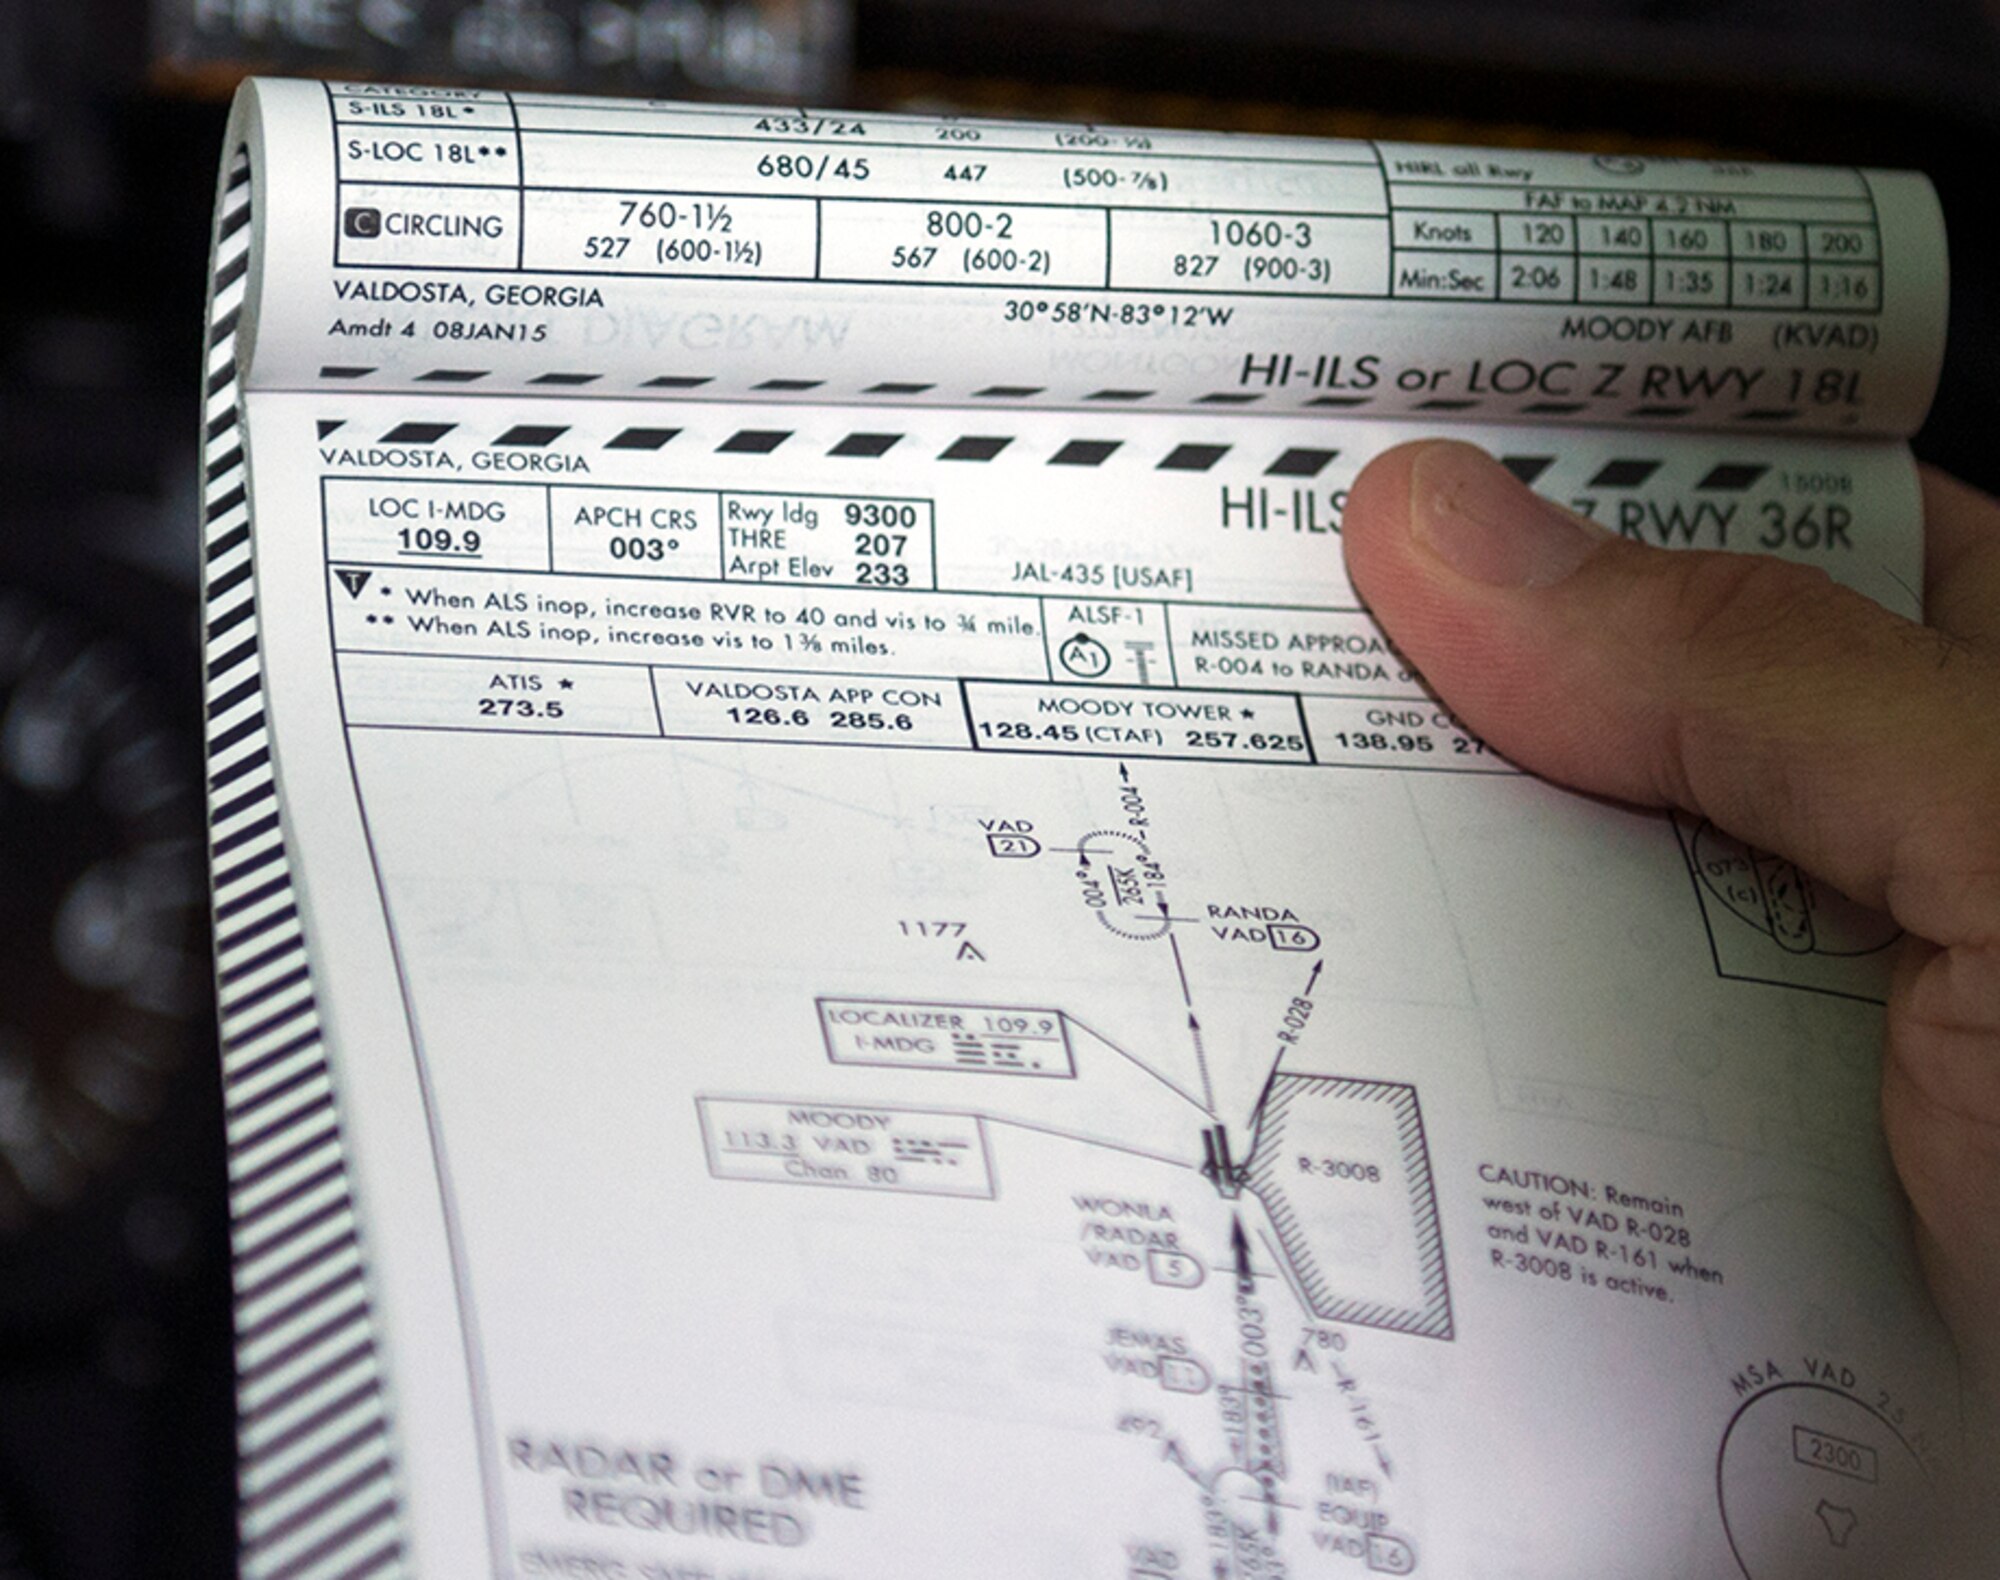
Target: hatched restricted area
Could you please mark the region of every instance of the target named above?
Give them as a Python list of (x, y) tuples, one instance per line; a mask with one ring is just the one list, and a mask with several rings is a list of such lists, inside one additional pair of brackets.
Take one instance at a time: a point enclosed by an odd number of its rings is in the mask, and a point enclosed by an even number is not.
[(1452, 1337), (1453, 1323), (1434, 1184), (1416, 1091), (1404, 1083), (1280, 1072), (1274, 1076), (1261, 1108), (1247, 1179), (1269, 1214), (1295, 1286), (1321, 1320), (1357, 1323), (1436, 1338)]

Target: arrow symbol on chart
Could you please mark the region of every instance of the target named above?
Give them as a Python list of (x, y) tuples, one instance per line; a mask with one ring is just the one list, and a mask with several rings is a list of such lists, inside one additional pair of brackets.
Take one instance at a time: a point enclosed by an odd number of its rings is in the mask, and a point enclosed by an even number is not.
[(372, 571), (353, 568), (335, 568), (335, 575), (348, 592), (351, 598), (358, 598), (372, 578)]
[(1188, 979), (1177, 936), (1170, 931), (1167, 934), (1185, 1006), (1188, 1008), (1188, 1025), (1202, 1086), (1204, 1109), (1213, 1115), (1215, 1098), (1199, 1021), (1193, 1008), (1191, 986)]
[(357, 15), (363, 29), (395, 47), (406, 49), (414, 45), (420, 20), (419, 10), (408, 0), (361, 0)]
[(1214, 1113), (1214, 1093), (1207, 1062), (1201, 1026), (1195, 1014), (1191, 1009), (1188, 1018), (1188, 1028), (1192, 1038), (1198, 1069), (1202, 1083), (1205, 1107), (1209, 1112)]
[(1233, 1214), (1232, 1220), (1231, 1242), (1239, 1291), (1246, 1295), (1254, 1293), (1255, 1281), (1251, 1261), (1249, 1241), (1239, 1214)]

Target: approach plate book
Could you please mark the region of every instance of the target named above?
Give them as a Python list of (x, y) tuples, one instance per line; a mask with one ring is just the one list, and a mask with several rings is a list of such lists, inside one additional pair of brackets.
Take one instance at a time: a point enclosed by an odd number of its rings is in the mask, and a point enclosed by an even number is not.
[(255, 80), (238, 97), (219, 181), (206, 416), (208, 774), (238, 1304), (243, 1574), (671, 1580), (1265, 1580), (1383, 1575), (1878, 1580), (1936, 1574), (1967, 1466), (1956, 1358), (1926, 1299), (1875, 1112), (1890, 924), (1713, 826), (1572, 797), (1517, 771), (1444, 710), (1356, 601), (1338, 546), (1344, 490), (1369, 456), (1420, 433), (1471, 435), (1536, 488), (1645, 542), (1787, 555), (1914, 616), (1922, 553), (1909, 434), (1930, 400), (1944, 335), (1943, 223), (1924, 180), (1897, 172), (572, 99), (483, 91)]

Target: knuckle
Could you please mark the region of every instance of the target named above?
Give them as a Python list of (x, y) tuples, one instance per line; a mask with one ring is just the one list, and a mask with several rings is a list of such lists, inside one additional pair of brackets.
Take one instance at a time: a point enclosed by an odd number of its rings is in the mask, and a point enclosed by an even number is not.
[(1686, 557), (1676, 578), (1665, 638), (1675, 649), (1668, 667), (1674, 681), (1667, 711), (1674, 722), (1654, 777), (1661, 793), (1684, 804), (1706, 805), (1718, 783), (1732, 784), (1737, 796), (1785, 823), (1812, 817), (1818, 794), (1812, 765), (1792, 753), (1770, 750), (1765, 728), (1775, 716), (1797, 716), (1817, 683), (1818, 660), (1843, 638), (1842, 591), (1821, 571), (1761, 556), (1718, 553)]
[(1691, 556), (1675, 586), (1674, 629), (1684, 659), (1697, 674), (1718, 672), (1725, 677), (1766, 670), (1774, 660), (1824, 640), (1841, 592), (1823, 571), (1761, 556), (1718, 553)]
[[(2000, 789), (1984, 795), (1952, 794), (1942, 798), (1904, 834), (1889, 881), (1889, 903), (1927, 935), (1946, 943), (1975, 946), (2000, 952)], [(2000, 998), (1996, 998), (1992, 1010), (2000, 1018)]]
[(1942, 949), (1923, 943), (1905, 951), (1891, 1000), (1887, 1042), (1892, 1063), (1919, 1099), (1934, 1111), (1976, 1121), (1982, 1127), (2000, 1128), (2000, 947), (1989, 943)]

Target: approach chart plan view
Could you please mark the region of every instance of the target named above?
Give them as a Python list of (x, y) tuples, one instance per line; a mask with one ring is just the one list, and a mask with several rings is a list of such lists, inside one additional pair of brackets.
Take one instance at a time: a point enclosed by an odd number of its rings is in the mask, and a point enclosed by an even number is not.
[(376, 1574), (623, 1580), (1364, 1580), (1364, 1576), (1931, 1580), (1969, 1485), (1957, 1360), (1926, 1296), (1877, 1120), (1881, 1010), (1896, 931), (1802, 871), (1709, 825), (1567, 795), (1520, 772), (1455, 719), (1362, 608), (1341, 566), (1346, 490), (1373, 455), (1453, 423), (1536, 489), (1642, 542), (1784, 554), (1910, 614), (1922, 556), (1908, 432), (1936, 377), (1943, 247), (1927, 186), (1894, 173), (581, 101), (470, 91), (255, 82), (240, 98), (220, 185), (207, 421), (210, 810), (238, 1292), (244, 1571), (253, 1580)]

